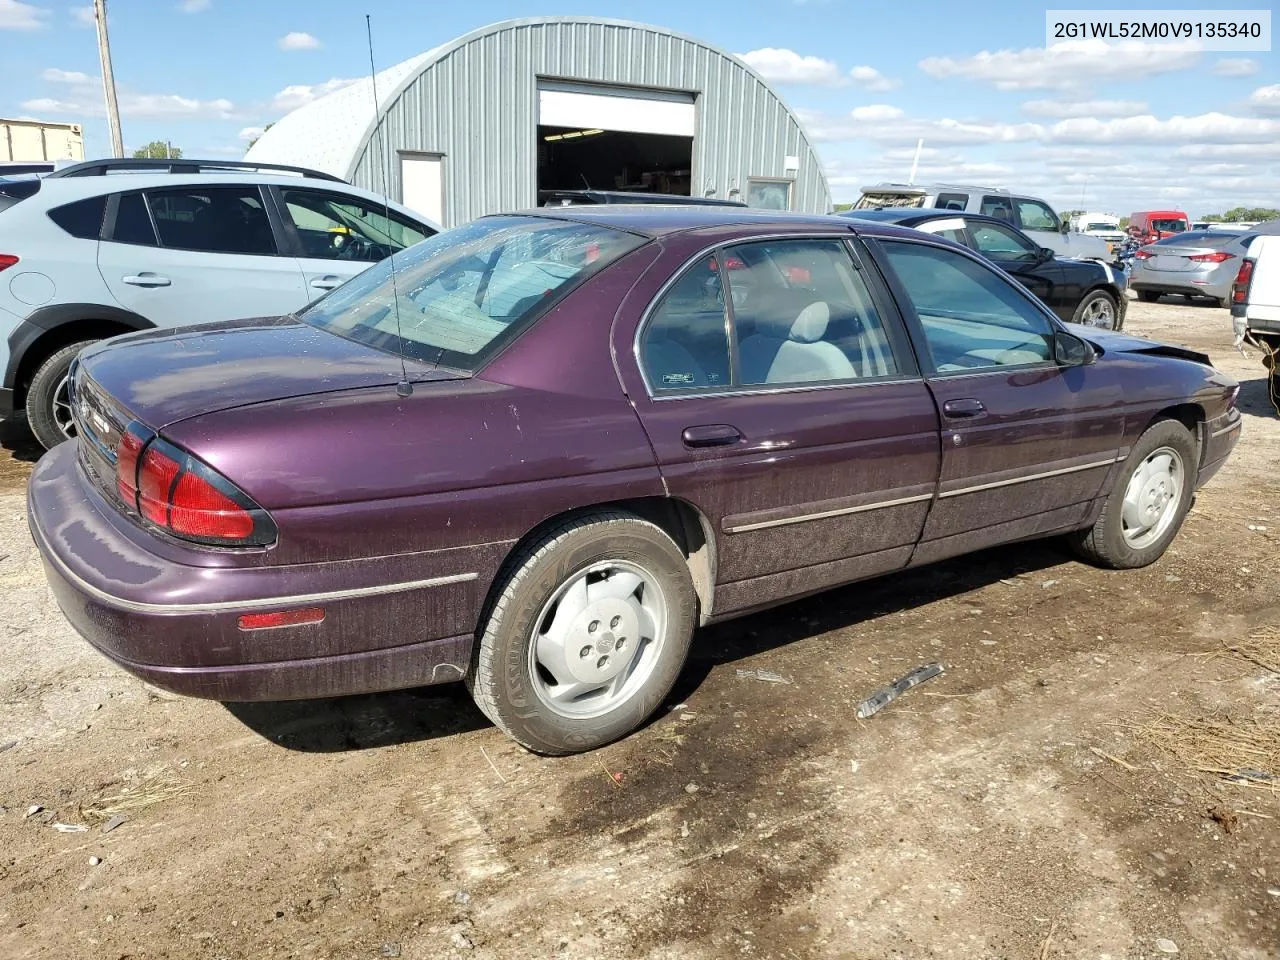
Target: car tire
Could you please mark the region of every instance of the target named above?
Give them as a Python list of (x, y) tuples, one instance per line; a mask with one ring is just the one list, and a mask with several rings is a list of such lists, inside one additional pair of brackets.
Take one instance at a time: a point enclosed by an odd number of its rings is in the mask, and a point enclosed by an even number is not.
[(570, 519), (528, 544), (506, 564), (489, 611), (484, 618), (465, 682), (481, 711), (511, 738), (537, 754), (564, 755), (590, 750), (619, 739), (642, 724), (669, 693), (684, 664), (697, 620), (697, 599), (683, 552), (663, 529), (632, 514), (618, 511), (600, 511)]
[(98, 341), (86, 340), (74, 343), (60, 349), (45, 360), (37, 369), (28, 388), (25, 407), (30, 428), (36, 439), (48, 450), (74, 436), (74, 425), (70, 420), (70, 408), (66, 394), (66, 380), (71, 363), (82, 350)]
[(1080, 301), (1073, 315), (1072, 322), (1102, 329), (1113, 330), (1118, 329), (1119, 319), (1118, 303), (1115, 297), (1103, 290), (1092, 290)]
[(1190, 507), (1199, 466), (1199, 445), (1192, 433), (1181, 423), (1173, 420), (1158, 420), (1142, 434), (1126, 459), (1113, 484), (1101, 514), (1093, 526), (1070, 536), (1067, 541), (1082, 558), (1099, 566), (1115, 569), (1132, 569), (1149, 565), (1161, 556), (1177, 534)]
[(1138, 290), (1138, 295), (1141, 301), (1148, 303), (1153, 303), (1159, 300), (1161, 295), (1159, 291), (1143, 290)]

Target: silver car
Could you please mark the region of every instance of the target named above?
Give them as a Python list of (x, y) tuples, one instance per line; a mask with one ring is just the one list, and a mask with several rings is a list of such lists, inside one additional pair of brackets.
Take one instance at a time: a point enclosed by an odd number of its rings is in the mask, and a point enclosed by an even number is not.
[(1239, 231), (1193, 230), (1163, 239), (1143, 247), (1136, 252), (1131, 263), (1129, 284), (1144, 302), (1156, 302), (1164, 293), (1211, 299), (1220, 307), (1228, 303), (1232, 285), (1253, 234)]

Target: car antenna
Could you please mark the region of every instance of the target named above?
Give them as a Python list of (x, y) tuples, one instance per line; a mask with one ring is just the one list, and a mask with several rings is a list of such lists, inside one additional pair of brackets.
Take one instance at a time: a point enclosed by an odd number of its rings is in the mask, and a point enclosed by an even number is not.
[[(388, 227), (391, 222), (389, 206), (390, 158), (385, 129), (381, 123), (376, 83), (376, 70), (373, 50), (371, 26), (371, 16), (366, 13), (366, 26), (367, 42), (370, 60), (372, 93), (374, 102), (375, 132), (369, 141), (372, 145), (378, 133), (378, 128), (382, 127), (383, 136), (382, 145), (384, 156), (383, 184), (384, 214)], [(402, 373), (401, 381), (396, 385), (397, 396), (404, 397), (412, 396), (413, 388), (408, 378), (404, 354), (404, 340), (401, 327), (398, 293), (395, 271), (394, 249), (388, 258), (393, 297), (393, 304)]]

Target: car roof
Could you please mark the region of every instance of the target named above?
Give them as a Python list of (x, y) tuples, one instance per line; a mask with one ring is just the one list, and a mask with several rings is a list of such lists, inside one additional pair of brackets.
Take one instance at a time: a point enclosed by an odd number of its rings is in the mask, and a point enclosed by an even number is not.
[(44, 177), (40, 179), (39, 202), (46, 209), (78, 200), (117, 192), (189, 186), (268, 185), (287, 187), (301, 187), (356, 197), (378, 206), (385, 205), (400, 215), (439, 229), (439, 225), (393, 201), (388, 201), (381, 195), (355, 186), (343, 181), (315, 179), (296, 175), (263, 173), (252, 171), (239, 172), (218, 170), (205, 173), (163, 173), (121, 172), (101, 175), (54, 178)]
[(936, 208), (885, 208), (870, 210), (854, 210), (842, 211), (837, 215), (844, 218), (905, 225), (917, 224), (942, 219), (962, 218), (967, 221), (992, 222), (1017, 230), (1017, 226), (1001, 218), (989, 215), (950, 209)]
[(845, 221), (826, 215), (723, 206), (655, 204), (620, 204), (616, 205), (590, 205), (542, 208), (515, 212), (511, 214), (569, 220), (618, 229), (653, 237), (711, 227), (752, 226), (788, 228), (809, 226), (833, 232), (851, 226)]

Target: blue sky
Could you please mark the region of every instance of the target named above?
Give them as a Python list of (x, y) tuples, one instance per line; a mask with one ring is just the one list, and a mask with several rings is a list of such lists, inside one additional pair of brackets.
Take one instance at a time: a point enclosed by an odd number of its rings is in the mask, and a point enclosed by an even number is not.
[[(1275, 53), (1220, 53), (1144, 45), (1045, 49), (1044, 6), (1022, 2), (957, 3), (926, 0), (898, 4), (849, 0), (702, 0), (698, 3), (649, 0), (642, 18), (746, 57), (803, 118), (828, 171), (836, 200), (856, 199), (859, 185), (885, 179), (906, 180), (917, 136), (926, 139), (918, 180), (987, 183), (1038, 193), (1060, 209), (1080, 206), (1117, 212), (1177, 205), (1196, 216), (1239, 204), (1280, 206), (1280, 74)], [(372, 13), (377, 67), (384, 68), (486, 23), (534, 14), (627, 16), (590, 2), (548, 8), (488, 0), (457, 4), (372, 0), (357, 5), (333, 0), (109, 0), (111, 42), (127, 147), (167, 138), (191, 156), (239, 156), (254, 129), (347, 79), (368, 73), (363, 13)], [(75, 0), (0, 0), (0, 114), (84, 123), (88, 156), (109, 153), (91, 8)], [(1210, 4), (1164, 1), (1160, 8), (1204, 8)]]

